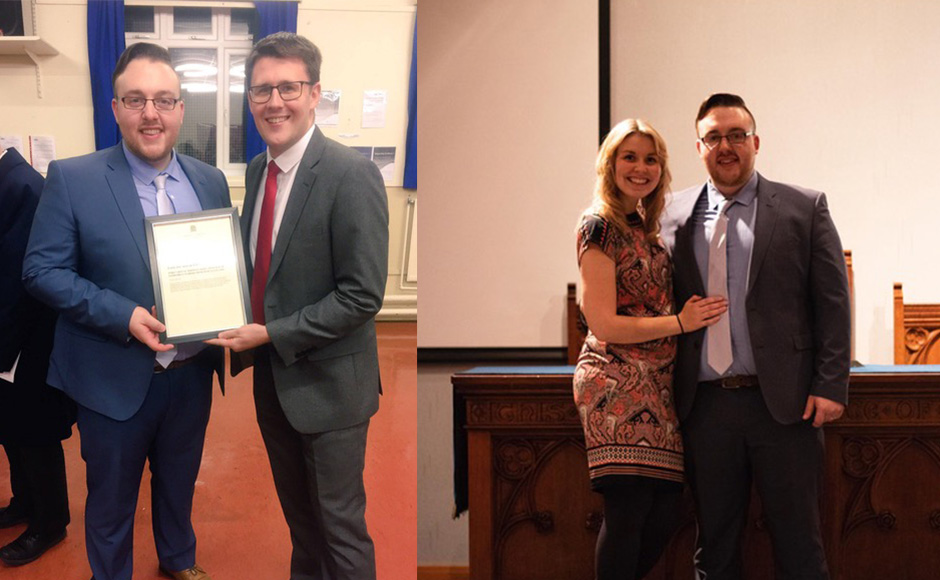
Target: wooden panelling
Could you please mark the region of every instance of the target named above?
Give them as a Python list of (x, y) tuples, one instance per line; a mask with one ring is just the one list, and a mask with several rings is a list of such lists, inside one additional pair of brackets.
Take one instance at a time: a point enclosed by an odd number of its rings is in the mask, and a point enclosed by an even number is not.
[[(601, 520), (600, 496), (590, 491), (581, 428), (571, 396), (571, 374), (513, 374), (487, 375), (466, 373), (453, 376), (455, 404), (465, 404), (469, 452), (470, 572), (471, 580), (593, 580), (593, 550)], [(826, 462), (822, 502), (823, 533), (833, 580), (887, 579), (936, 580), (940, 565), (940, 409), (940, 373), (852, 373), (849, 404), (844, 418), (826, 427)], [(745, 577), (751, 580), (773, 579), (771, 544), (757, 498), (753, 497), (743, 546)], [(695, 531), (691, 501), (687, 501), (687, 519), (648, 580), (691, 579)]]

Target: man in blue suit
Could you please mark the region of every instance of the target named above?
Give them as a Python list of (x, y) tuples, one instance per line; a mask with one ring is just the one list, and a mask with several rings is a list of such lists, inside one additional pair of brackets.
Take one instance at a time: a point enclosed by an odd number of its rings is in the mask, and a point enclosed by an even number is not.
[(166, 49), (142, 42), (128, 47), (118, 62), (112, 78), (115, 97), (111, 105), (124, 141), (116, 146), (88, 155), (51, 163), (24, 260), (23, 280), (28, 290), (59, 313), (48, 378), (49, 384), (66, 392), (77, 402), (82, 455), (87, 464), (86, 541), (89, 561), (96, 580), (129, 580), (132, 575), (133, 522), (144, 462), (150, 461), (154, 537), (161, 570), (178, 580), (205, 580), (210, 577), (195, 563), (195, 536), (191, 521), (192, 501), (210, 409), (213, 370), (222, 378), (222, 350), (199, 343), (171, 345), (158, 342), (164, 325), (151, 314), (154, 298), (145, 232), (145, 216), (196, 211), (230, 206), (228, 187), (221, 171), (172, 150), (184, 118), (179, 82)]

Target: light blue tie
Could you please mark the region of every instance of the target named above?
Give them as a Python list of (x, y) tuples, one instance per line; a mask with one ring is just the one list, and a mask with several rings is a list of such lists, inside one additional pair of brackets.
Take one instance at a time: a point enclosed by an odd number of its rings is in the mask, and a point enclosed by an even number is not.
[(158, 215), (169, 215), (175, 213), (174, 207), (170, 198), (167, 193), (165, 186), (169, 175), (165, 173), (161, 173), (154, 178), (154, 183), (157, 190), (156, 196)]
[[(162, 216), (174, 214), (175, 212), (172, 202), (168, 195), (165, 187), (168, 176), (166, 173), (161, 173), (154, 178), (154, 183), (157, 190), (156, 196), (158, 215)], [(156, 360), (162, 367), (166, 368), (174, 359), (177, 353), (177, 349), (175, 348), (169, 351), (156, 353)]]
[[(732, 203), (725, 199), (720, 206), (709, 247), (708, 278), (707, 296), (721, 296), (728, 297), (727, 266), (727, 239), (728, 219), (727, 212)], [(714, 325), (710, 326), (706, 331), (707, 363), (718, 375), (723, 375), (733, 362), (729, 312), (725, 312)]]

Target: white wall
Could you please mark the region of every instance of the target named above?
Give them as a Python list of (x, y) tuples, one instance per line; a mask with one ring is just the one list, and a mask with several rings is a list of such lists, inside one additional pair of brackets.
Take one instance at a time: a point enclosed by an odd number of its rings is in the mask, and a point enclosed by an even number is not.
[(814, 2), (725, 0), (709, 2), (683, 0), (670, 2), (614, 1), (612, 12), (613, 117), (644, 116), (662, 132), (669, 146), (676, 190), (705, 180), (705, 171), (695, 152), (694, 118), (700, 102), (713, 92), (736, 92), (744, 97), (756, 118), (761, 144), (756, 167), (764, 176), (825, 191), (845, 248), (853, 250), (856, 299), (856, 358), (864, 363), (893, 363), (892, 283), (903, 282), (907, 302), (939, 302), (940, 292), (936, 232), (940, 223), (940, 172), (936, 170), (940, 124), (940, 77), (929, 65), (940, 52), (940, 5), (929, 2), (861, 2), (849, 0)]
[[(691, 185), (706, 178), (694, 148), (694, 116), (700, 102), (712, 92), (731, 91), (743, 95), (756, 116), (763, 145), (756, 166), (765, 176), (826, 191), (844, 246), (853, 251), (856, 291), (856, 359), (871, 363), (892, 363), (892, 283), (903, 282), (907, 302), (940, 302), (940, 270), (931, 266), (939, 257), (932, 237), (940, 214), (940, 173), (934, 169), (940, 125), (940, 77), (929, 66), (940, 52), (940, 5), (929, 2), (897, 2), (746, 0), (647, 2), (616, 0), (612, 4), (612, 119), (643, 116), (661, 130), (670, 146), (675, 188)], [(555, 347), (563, 345), (564, 283), (577, 280), (572, 229), (580, 211), (589, 201), (596, 140), (596, 4), (566, 0), (456, 3), (439, 0), (421, 3), (420, 145), (427, 225), (421, 259), (427, 264), (419, 341), (421, 347)]]
[(481, 0), (470, 2), (431, 0), (421, 2), (419, 22), (419, 153), (424, 222), (420, 260), (424, 278), (418, 342), (421, 347), (558, 346), (562, 344), (565, 287), (578, 276), (573, 235), (579, 213), (589, 203), (598, 133), (597, 6), (582, 0)]
[(422, 566), (466, 565), (469, 557), (469, 517), (466, 512), (458, 519), (452, 519), (454, 506), (452, 426), (453, 426), (451, 377), (454, 373), (467, 370), (471, 365), (435, 364), (421, 364), (418, 369), (418, 514), (418, 563)]

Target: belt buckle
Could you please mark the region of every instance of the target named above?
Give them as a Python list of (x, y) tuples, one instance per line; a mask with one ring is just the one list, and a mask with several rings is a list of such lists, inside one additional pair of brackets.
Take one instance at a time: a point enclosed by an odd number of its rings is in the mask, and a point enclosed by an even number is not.
[(727, 390), (737, 390), (741, 388), (741, 385), (734, 381), (732, 376), (718, 379), (721, 388)]

